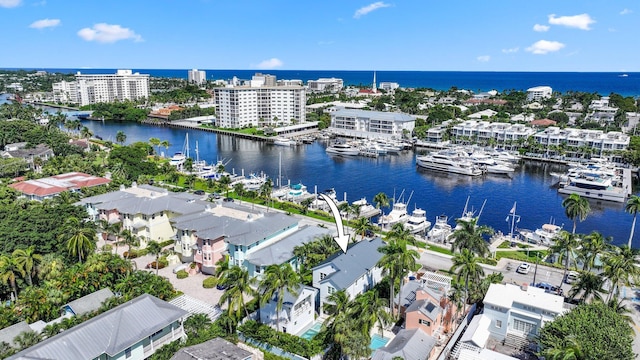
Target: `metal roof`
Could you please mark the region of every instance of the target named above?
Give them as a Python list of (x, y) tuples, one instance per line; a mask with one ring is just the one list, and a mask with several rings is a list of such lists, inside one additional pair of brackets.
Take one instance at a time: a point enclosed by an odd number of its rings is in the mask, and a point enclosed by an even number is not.
[(409, 114), (393, 112), (370, 111), (368, 110), (346, 109), (341, 109), (330, 113), (332, 117), (337, 116), (348, 117), (371, 118), (378, 120), (394, 121), (399, 122), (406, 122), (415, 121), (415, 118)]
[(252, 353), (240, 348), (236, 345), (221, 338), (215, 338), (200, 344), (184, 348), (178, 351), (170, 360), (242, 360), (251, 359)]
[(227, 240), (230, 244), (241, 246), (247, 246), (255, 243), (260, 240), (269, 238), (278, 233), (290, 228), (297, 226), (298, 220), (294, 217), (279, 213), (269, 213), (261, 217), (246, 220), (239, 224), (227, 225), (225, 233)]
[(255, 251), (247, 255), (246, 259), (249, 263), (260, 266), (266, 266), (275, 264), (279, 265), (288, 261), (294, 257), (293, 251), (295, 246), (297, 246), (314, 241), (323, 236), (333, 234), (332, 230), (315, 226), (306, 226), (281, 240)]
[(349, 247), (346, 253), (338, 252), (338, 255), (313, 268), (313, 271), (324, 267), (330, 263), (337, 271), (328, 275), (321, 283), (329, 281), (335, 285), (338, 290), (346, 288), (352, 284), (359, 278), (375, 267), (383, 255), (377, 249), (385, 245), (381, 238), (377, 237), (371, 240), (363, 240)]
[(14, 339), (22, 333), (27, 332), (33, 331), (31, 327), (30, 327), (25, 320), (20, 322), (4, 328), (0, 330), (0, 343), (5, 342), (9, 344), (14, 347), (18, 347), (19, 345), (15, 343)]
[(391, 360), (395, 357), (399, 357), (405, 360), (423, 360), (427, 358), (429, 354), (436, 344), (436, 339), (429, 335), (420, 328), (414, 329), (403, 329), (385, 346), (376, 350), (371, 359), (372, 360)]
[(144, 294), (136, 298), (84, 322), (55, 336), (49, 338), (8, 358), (12, 360), (46, 359), (51, 360), (80, 360), (93, 359), (105, 354), (113, 356), (187, 315), (187, 312), (169, 303), (148, 294)]
[(113, 292), (109, 288), (105, 288), (75, 300), (67, 304), (62, 307), (63, 309), (68, 307), (75, 315), (82, 315), (99, 309), (104, 301), (114, 296)]

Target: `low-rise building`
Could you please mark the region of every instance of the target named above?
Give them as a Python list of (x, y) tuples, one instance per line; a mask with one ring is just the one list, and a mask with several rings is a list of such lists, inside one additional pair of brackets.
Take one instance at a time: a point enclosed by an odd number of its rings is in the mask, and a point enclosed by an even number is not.
[(72, 172), (44, 178), (27, 180), (9, 184), (8, 186), (22, 193), (26, 197), (31, 200), (41, 201), (45, 199), (50, 199), (59, 194), (65, 191), (77, 191), (84, 187), (91, 187), (103, 185), (110, 183), (110, 179), (95, 176), (77, 172)]
[(277, 293), (264, 305), (260, 309), (260, 319), (263, 324), (266, 324), (279, 331), (286, 333), (297, 334), (313, 323), (315, 318), (316, 300), (318, 289), (311, 287), (302, 285), (297, 289), (295, 294), (288, 292), (285, 293), (283, 304), (279, 313), (277, 310)]
[(45, 161), (55, 156), (53, 151), (47, 144), (39, 144), (31, 148), (27, 148), (27, 143), (24, 142), (9, 144), (5, 145), (4, 151), (0, 151), (0, 157), (7, 159), (11, 158), (16, 159), (23, 159), (29, 168), (34, 168), (37, 166), (33, 163), (37, 157), (43, 161)]
[(366, 138), (372, 137), (391, 138), (401, 139), (407, 134), (411, 134), (415, 126), (415, 118), (410, 115), (401, 113), (360, 110), (353, 110), (341, 109), (336, 111), (331, 112), (331, 124), (330, 129), (337, 135)]
[(537, 142), (545, 146), (565, 144), (569, 150), (572, 148), (577, 149), (584, 146), (591, 148), (599, 152), (605, 151), (626, 150), (629, 145), (630, 140), (630, 136), (619, 132), (605, 132), (601, 130), (566, 128), (563, 129), (551, 126), (542, 131), (535, 134), (534, 137)]
[(228, 341), (221, 338), (215, 338), (200, 344), (187, 347), (180, 349), (170, 360), (259, 360), (252, 353)]
[(334, 93), (339, 92), (343, 89), (344, 85), (343, 79), (337, 78), (320, 78), (316, 80), (309, 80), (307, 83), (307, 87), (310, 92), (332, 92)]
[(428, 360), (433, 356), (436, 349), (436, 340), (420, 328), (400, 330), (392, 340), (385, 346), (376, 350), (372, 356), (371, 360), (393, 360), (399, 358), (406, 360)]

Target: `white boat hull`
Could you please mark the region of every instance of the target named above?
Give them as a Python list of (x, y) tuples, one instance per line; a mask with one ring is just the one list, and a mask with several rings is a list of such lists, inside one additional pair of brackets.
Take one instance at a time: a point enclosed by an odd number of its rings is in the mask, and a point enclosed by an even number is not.
[(445, 172), (465, 175), (472, 176), (479, 176), (483, 174), (482, 170), (481, 170), (474, 166), (458, 166), (451, 164), (440, 163), (427, 160), (428, 159), (417, 159), (417, 166), (425, 169)]
[(627, 199), (627, 195), (625, 191), (621, 188), (615, 188), (607, 190), (587, 189), (582, 188), (568, 184), (567, 184), (557, 190), (559, 193), (569, 195), (575, 193), (583, 197), (594, 199), (610, 201), (615, 202), (625, 202)]

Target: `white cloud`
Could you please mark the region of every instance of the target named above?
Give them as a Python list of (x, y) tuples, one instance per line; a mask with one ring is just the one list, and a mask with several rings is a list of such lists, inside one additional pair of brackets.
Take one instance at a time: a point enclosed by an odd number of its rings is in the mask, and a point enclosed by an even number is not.
[(23, 0), (0, 0), (0, 7), (9, 8), (16, 7), (20, 5), (22, 1)]
[(513, 47), (515, 48), (502, 49), (502, 52), (507, 54), (511, 53), (515, 53), (519, 51), (519, 47)]
[(60, 19), (50, 19), (46, 19), (38, 20), (34, 22), (29, 26), (30, 28), (41, 29), (49, 27), (55, 27), (59, 25), (60, 25)]
[(590, 30), (590, 25), (596, 22), (589, 15), (585, 13), (585, 14), (576, 15), (572, 16), (562, 16), (558, 17), (554, 14), (548, 15), (549, 23), (551, 24), (564, 26), (572, 28), (577, 28), (583, 30)]
[(625, 15), (633, 13), (633, 11), (629, 9), (626, 8), (622, 10), (619, 14), (621, 15)]
[(143, 40), (141, 36), (128, 28), (124, 28), (116, 24), (115, 25), (103, 23), (99, 23), (90, 28), (84, 28), (78, 31), (77, 35), (87, 41), (96, 41), (102, 43), (113, 43), (121, 40), (132, 39), (137, 42)]
[(555, 41), (540, 40), (525, 49), (525, 50), (534, 54), (546, 54), (550, 52), (560, 51), (559, 50), (565, 47), (565, 44)]
[(476, 57), (477, 61), (482, 62), (486, 62), (490, 61), (490, 58), (492, 58), (488, 55), (481, 55), (481, 56)]
[(388, 7), (392, 6), (381, 1), (379, 1), (363, 7), (357, 10), (356, 11), (353, 17), (357, 19), (373, 11), (382, 8)]
[(550, 27), (547, 25), (536, 24), (533, 26), (533, 30), (537, 32), (544, 32), (548, 31)]
[(263, 61), (258, 64), (257, 67), (259, 69), (274, 69), (282, 66), (283, 62), (280, 60), (276, 58), (272, 58)]

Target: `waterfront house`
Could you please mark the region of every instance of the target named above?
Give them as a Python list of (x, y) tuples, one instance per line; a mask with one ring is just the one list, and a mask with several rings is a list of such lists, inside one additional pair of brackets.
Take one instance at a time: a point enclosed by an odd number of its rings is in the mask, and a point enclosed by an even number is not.
[(360, 110), (341, 109), (336, 111), (331, 112), (331, 121), (330, 130), (337, 135), (353, 137), (368, 138), (374, 137), (391, 139), (395, 138), (399, 139), (403, 138), (405, 133), (411, 134), (415, 126), (415, 118), (411, 115), (401, 113)]
[(296, 334), (312, 324), (315, 318), (316, 298), (318, 293), (318, 289), (308, 286), (300, 285), (295, 294), (286, 291), (284, 298), (283, 305), (279, 313), (277, 310), (277, 293), (264, 305), (259, 310), (261, 322), (270, 326), (278, 331), (286, 333)]
[(392, 360), (398, 357), (404, 360), (425, 360), (429, 359), (434, 355), (436, 348), (436, 340), (420, 328), (406, 329), (400, 330), (392, 340), (385, 346), (376, 350), (370, 360)]
[(110, 183), (110, 179), (95, 176), (77, 172), (72, 172), (44, 178), (27, 180), (9, 184), (8, 186), (20, 192), (30, 200), (34, 200), (41, 201), (46, 199), (50, 199), (65, 191), (78, 191), (84, 187), (91, 187), (103, 185)]
[(210, 340), (203, 343), (183, 348), (174, 354), (171, 360), (258, 360), (258, 356), (247, 350), (242, 348), (240, 344), (236, 345), (224, 339), (218, 337)]
[(8, 358), (12, 360), (42, 359), (57, 360), (116, 359), (122, 359), (141, 360), (150, 357), (154, 352), (165, 344), (185, 337), (182, 323), (188, 313), (184, 310), (148, 294), (144, 294), (136, 298), (38, 343)]
[(385, 244), (380, 237), (376, 237), (370, 240), (366, 239), (352, 245), (348, 248), (346, 253), (339, 252), (322, 263), (312, 269), (313, 275), (313, 287), (319, 289), (319, 307), (323, 312), (323, 306), (327, 301), (327, 297), (334, 292), (344, 290), (350, 300), (372, 288), (382, 280), (382, 270), (377, 264), (382, 257), (382, 253), (377, 250)]

